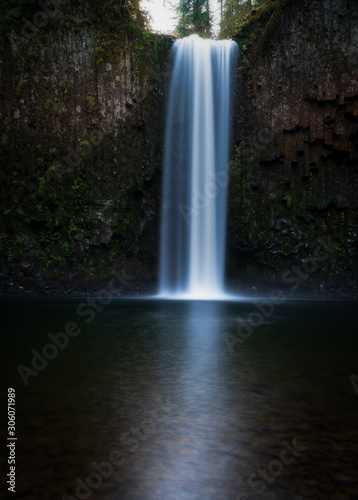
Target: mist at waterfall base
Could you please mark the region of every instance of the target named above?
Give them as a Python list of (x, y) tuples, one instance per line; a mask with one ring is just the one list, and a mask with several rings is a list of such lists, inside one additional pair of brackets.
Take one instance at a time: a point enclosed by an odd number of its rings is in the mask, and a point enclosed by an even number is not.
[(160, 259), (160, 275), (159, 296), (169, 298), (208, 299), (219, 299), (228, 298), (224, 290), (224, 274), (228, 170), (234, 69), (237, 61), (238, 49), (236, 42), (205, 40), (195, 35), (174, 42), (173, 51), (174, 64), (167, 106), (163, 170)]

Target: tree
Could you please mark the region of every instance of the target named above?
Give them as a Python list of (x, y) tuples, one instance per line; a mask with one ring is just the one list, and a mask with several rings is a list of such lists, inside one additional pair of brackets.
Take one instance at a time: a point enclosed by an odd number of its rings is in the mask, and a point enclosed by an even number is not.
[(221, 21), (220, 38), (231, 38), (236, 34), (238, 26), (245, 20), (247, 15), (252, 9), (253, 5), (251, 0), (226, 0), (224, 5), (223, 10)]
[(209, 5), (209, 0), (180, 0), (177, 9), (179, 16), (179, 21), (176, 30), (177, 34), (180, 38), (193, 34), (197, 34), (206, 37), (211, 37), (211, 24), (212, 20)]

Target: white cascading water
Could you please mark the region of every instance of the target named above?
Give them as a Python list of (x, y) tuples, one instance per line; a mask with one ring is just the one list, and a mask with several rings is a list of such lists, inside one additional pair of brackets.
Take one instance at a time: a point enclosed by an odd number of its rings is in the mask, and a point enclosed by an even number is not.
[(174, 67), (170, 86), (166, 120), (161, 221), (160, 274), (159, 295), (174, 298), (211, 299), (224, 297), (224, 273), (229, 140), (233, 80), (238, 50), (237, 44), (232, 41), (221, 41), (205, 40), (195, 35), (176, 41), (173, 47)]

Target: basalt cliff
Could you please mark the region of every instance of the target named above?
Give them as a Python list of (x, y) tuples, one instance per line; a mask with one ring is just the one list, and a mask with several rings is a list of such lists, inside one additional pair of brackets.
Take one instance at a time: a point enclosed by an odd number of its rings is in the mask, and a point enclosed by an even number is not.
[[(148, 293), (156, 290), (158, 275), (160, 208), (165, 101), (170, 72), (171, 37), (151, 34), (125, 8), (124, 2), (112, 0), (106, 3), (60, 1), (37, 4), (25, 2), (21, 12), (3, 11), (0, 51), (0, 158), (1, 162), (0, 253), (1, 293), (93, 293), (105, 287), (115, 270), (121, 278), (124, 293)], [(232, 290), (258, 293), (275, 287), (291, 295), (350, 297), (357, 296), (358, 167), (358, 5), (355, 0), (287, 0), (270, 2), (252, 13), (235, 38), (240, 48), (233, 126), (234, 143), (230, 168), (227, 244), (227, 281)]]

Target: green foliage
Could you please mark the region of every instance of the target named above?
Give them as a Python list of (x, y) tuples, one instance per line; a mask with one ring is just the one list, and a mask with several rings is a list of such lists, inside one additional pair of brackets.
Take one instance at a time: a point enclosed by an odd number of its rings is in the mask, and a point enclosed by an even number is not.
[(87, 108), (90, 112), (93, 112), (96, 108), (95, 94), (94, 93), (90, 93), (86, 96)]
[(37, 61), (39, 57), (38, 53), (33, 51), (29, 51), (28, 54), (28, 58), (36, 62)]
[(56, 99), (55, 98), (55, 102), (51, 99), (47, 99), (44, 105), (44, 108), (48, 113), (58, 117), (60, 120), (63, 119), (66, 109), (64, 103), (60, 101), (62, 100)]
[(179, 5), (177, 8), (177, 12), (179, 16), (179, 21), (176, 29), (176, 33), (179, 38), (185, 37), (193, 34), (197, 34), (206, 37), (211, 37), (211, 22), (212, 20), (209, 5), (209, 0), (180, 0)]
[(1, 146), (5, 149), (7, 149), (8, 145), (8, 136), (6, 134), (2, 134), (1, 139)]
[(91, 148), (90, 144), (88, 140), (82, 140), (80, 144), (80, 152), (81, 156), (86, 157), (89, 152), (91, 149)]
[(23, 18), (29, 19), (39, 10), (38, 1), (36, 0), (2, 0), (0, 3), (0, 24), (1, 28), (9, 31), (15, 27), (23, 24)]
[[(78, 0), (69, 0), (60, 5), (61, 16), (50, 18), (48, 24), (55, 31), (53, 41), (47, 35), (45, 23), (41, 24), (31, 37), (24, 37), (23, 28), (27, 20), (33, 24), (35, 14), (42, 10), (37, 1), (1, 0), (0, 5), (0, 32), (2, 25), (4, 39), (14, 32), (14, 42), (19, 48), (26, 71), (32, 72), (31, 84), (39, 91), (39, 116), (37, 133), (26, 138), (26, 148), (17, 148), (24, 141), (11, 131), (11, 124), (4, 122), (0, 136), (0, 221), (2, 228), (0, 243), (0, 261), (11, 249), (12, 257), (8, 264), (9, 273), (17, 274), (24, 259), (46, 271), (46, 279), (65, 279), (65, 266), (60, 263), (67, 259), (85, 282), (91, 274), (98, 276), (100, 262), (106, 277), (109, 269), (134, 257), (140, 209), (138, 200), (146, 187), (146, 179), (151, 175), (156, 159), (155, 107), (157, 87), (161, 92), (163, 75), (162, 65), (173, 43), (169, 37), (159, 37), (146, 30), (146, 23), (139, 8), (139, 0), (112, 0), (108, 1), (84, 0), (84, 10), (79, 9)], [(153, 89), (146, 102), (140, 132), (130, 123), (121, 122), (118, 138), (106, 133), (100, 145), (91, 141), (92, 125), (102, 129), (102, 120), (96, 94), (90, 85), (81, 95), (81, 108), (86, 111), (86, 119), (81, 121), (81, 132), (72, 130), (73, 105), (77, 98), (76, 82), (69, 76), (63, 75), (54, 80), (41, 77), (52, 73), (47, 72), (43, 57), (52, 41), (56, 44), (64, 30), (72, 34), (80, 31), (84, 38), (90, 25), (98, 35), (94, 43), (97, 67), (104, 63), (117, 66), (124, 56), (130, 57), (130, 70), (133, 77), (133, 96), (141, 100), (145, 83), (150, 82)], [(114, 236), (108, 245), (100, 244), (103, 222), (109, 213)], [(29, 97), (27, 85), (14, 78), (15, 97), (26, 101)], [(67, 148), (74, 133), (78, 134), (75, 144), (75, 165), (70, 162)], [(108, 81), (113, 78), (113, 72), (106, 72), (100, 67)], [(107, 200), (113, 200), (113, 208), (106, 209)], [(33, 42), (24, 45), (28, 39)]]
[[(83, 0), (83, 7), (88, 11), (88, 17), (74, 17), (73, 12), (78, 9), (79, 5), (78, 0), (66, 0), (66, 2), (56, 2), (57, 9), (50, 3), (47, 10), (42, 7), (38, 0), (0, 0), (0, 30), (4, 31), (8, 33), (14, 31), (21, 36), (23, 35), (22, 30), (27, 22), (33, 25), (35, 30), (46, 31), (53, 26), (64, 19), (70, 24), (74, 24), (73, 31), (79, 31), (81, 25), (86, 24), (107, 24), (113, 31), (124, 34), (123, 29), (125, 27), (130, 31), (135, 31), (138, 29), (147, 29), (149, 26), (149, 21), (145, 12), (140, 9), (140, 0), (109, 0), (105, 1), (91, 0)], [(42, 23), (33, 17), (40, 12), (45, 13)], [(54, 10), (54, 16), (47, 13)], [(26, 42), (26, 37), (21, 40)], [(46, 19), (51, 18), (50, 23)], [(60, 17), (57, 12), (61, 13)]]
[(72, 84), (69, 80), (65, 80), (65, 81), (61, 83), (61, 88), (63, 92), (67, 92), (66, 91), (70, 92), (72, 88)]
[(237, 32), (239, 27), (246, 19), (252, 8), (251, 0), (226, 0), (223, 6), (222, 13), (221, 25), (220, 34), (220, 38), (232, 38)]
[(225, 0), (223, 7), (220, 34), (220, 38), (228, 38), (237, 37), (239, 33), (241, 34), (249, 28), (255, 27), (254, 33), (261, 31), (265, 26), (265, 25), (270, 23), (272, 17), (277, 8), (284, 6), (287, 2), (287, 0)]
[(105, 53), (104, 49), (101, 47), (96, 47), (95, 49), (95, 53), (97, 58), (103, 57), (103, 56)]

